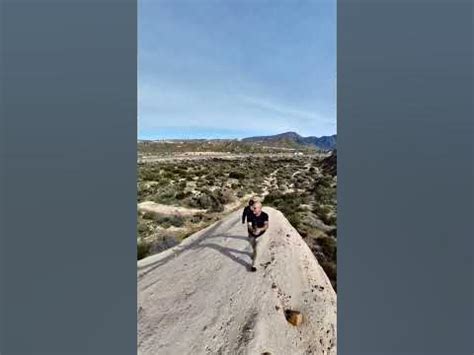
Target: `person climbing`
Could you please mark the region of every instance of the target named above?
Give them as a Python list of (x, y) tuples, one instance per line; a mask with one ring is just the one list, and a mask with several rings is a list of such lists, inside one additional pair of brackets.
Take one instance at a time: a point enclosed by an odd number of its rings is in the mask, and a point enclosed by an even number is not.
[(258, 201), (253, 204), (253, 213), (250, 220), (247, 218), (248, 228), (248, 235), (250, 243), (252, 247), (252, 264), (249, 271), (255, 272), (256, 270), (255, 263), (257, 255), (257, 238), (263, 235), (268, 228), (269, 224), (269, 219), (268, 214), (262, 211), (262, 203)]
[(250, 199), (247, 206), (244, 208), (242, 216), (242, 224), (245, 224), (246, 219), (248, 222), (249, 220), (253, 215), (253, 210), (254, 200), (252, 199)]

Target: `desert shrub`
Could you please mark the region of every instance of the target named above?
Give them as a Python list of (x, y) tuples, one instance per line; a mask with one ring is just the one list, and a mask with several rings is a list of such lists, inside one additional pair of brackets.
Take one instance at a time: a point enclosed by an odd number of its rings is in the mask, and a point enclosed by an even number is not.
[(231, 171), (229, 174), (229, 178), (238, 179), (243, 179), (245, 178), (245, 174), (241, 172), (235, 171)]
[(155, 218), (155, 213), (146, 211), (147, 212), (144, 212), (142, 216), (144, 218), (142, 219), (154, 220)]
[(218, 190), (214, 193), (221, 204), (226, 204), (231, 202), (234, 201), (234, 197), (233, 192), (227, 189), (222, 189), (224, 190)]
[(167, 179), (172, 179), (174, 175), (172, 172), (168, 171), (164, 171), (162, 174), (163, 177)]
[(252, 189), (255, 194), (259, 194), (258, 195), (263, 193), (263, 189), (261, 185), (261, 184), (256, 185), (258, 184), (254, 185), (253, 189)]
[(169, 228), (170, 226), (181, 227), (184, 225), (185, 221), (184, 217), (180, 216), (169, 216), (157, 214), (155, 216), (155, 222), (159, 225), (164, 228)]
[(332, 211), (330, 207), (325, 205), (321, 205), (316, 203), (313, 207), (312, 210), (321, 220), (324, 223), (329, 226), (334, 225), (337, 223), (337, 217), (336, 215), (332, 213)]
[(173, 173), (177, 175), (182, 178), (186, 176), (187, 176), (188, 172), (187, 173), (187, 168), (183, 167), (178, 167), (173, 170)]
[(186, 197), (182, 200), (183, 205), (190, 208), (199, 208), (201, 207), (197, 198), (191, 195)]
[(222, 212), (224, 209), (221, 202), (219, 200), (213, 193), (208, 191), (209, 190), (204, 190), (199, 196), (197, 199), (198, 207), (200, 208), (209, 210), (211, 212)]
[(144, 170), (146, 169), (140, 171), (139, 177), (144, 181), (151, 181), (155, 179), (156, 177), (155, 173), (154, 172), (150, 170)]
[(241, 198), (245, 196), (244, 192), (242, 190), (238, 190), (236, 194), (238, 198)]
[(330, 208), (329, 207), (324, 205), (317, 202), (315, 202), (312, 207), (312, 212), (315, 213), (318, 217), (323, 218), (323, 216), (330, 212)]
[(317, 185), (313, 190), (313, 193), (316, 200), (321, 203), (332, 203), (335, 198), (335, 189), (334, 189), (330, 187), (326, 187), (321, 185)]
[(149, 231), (148, 225), (143, 221), (141, 221), (139, 220), (137, 228), (137, 233), (138, 231), (139, 236), (145, 236)]
[(166, 186), (170, 184), (170, 180), (166, 178), (159, 178), (161, 179), (157, 180), (159, 188), (160, 187), (162, 187)]
[(150, 243), (146, 242), (142, 240), (139, 240), (137, 243), (137, 260), (143, 259), (145, 257), (149, 255), (150, 250), (151, 246)]
[(316, 243), (321, 247), (321, 251), (326, 255), (329, 260), (335, 261), (337, 258), (337, 244), (334, 238), (326, 236), (321, 236), (316, 239)]
[(219, 200), (214, 198), (213, 200), (212, 198), (212, 203), (210, 207), (207, 209), (211, 212), (220, 212), (224, 211), (224, 206), (219, 201)]
[(170, 218), (170, 222), (173, 226), (177, 227), (181, 227), (183, 226), (185, 222), (185, 218), (181, 216), (171, 216)]
[(182, 200), (186, 197), (186, 193), (183, 191), (179, 191), (181, 192), (176, 193), (175, 198), (178, 200)]
[(264, 201), (266, 205), (267, 204), (272, 205), (276, 207), (282, 202), (284, 198), (284, 194), (277, 191), (276, 192), (272, 192), (270, 193), (266, 196)]
[(330, 226), (338, 224), (337, 223), (337, 216), (334, 214), (330, 213), (325, 215), (324, 215), (322, 219), (325, 224)]
[(287, 213), (286, 215), (287, 219), (294, 228), (298, 230), (299, 226), (300, 228), (301, 219), (298, 213)]
[(332, 177), (327, 175), (324, 175), (317, 178), (316, 183), (318, 186), (327, 187), (325, 188), (331, 187), (332, 183)]
[(321, 261), (319, 262), (321, 266), (330, 280), (333, 287), (336, 292), (337, 292), (337, 268), (335, 263), (330, 261)]
[(175, 200), (175, 196), (177, 192), (175, 187), (171, 185), (169, 185), (159, 189), (157, 193), (153, 196), (153, 201), (157, 203), (169, 204), (173, 202)]
[(190, 220), (193, 223), (199, 223), (204, 219), (204, 215), (200, 213), (193, 215)]
[(179, 242), (178, 240), (175, 236), (169, 235), (163, 234), (165, 235), (160, 235), (154, 240), (150, 244), (150, 246), (149, 255), (161, 252), (174, 246), (180, 243)]
[(337, 228), (334, 228), (330, 230), (327, 233), (328, 235), (333, 237), (336, 238), (337, 238)]
[(145, 200), (148, 195), (147, 193), (139, 189), (138, 188), (137, 195), (137, 202), (140, 202)]

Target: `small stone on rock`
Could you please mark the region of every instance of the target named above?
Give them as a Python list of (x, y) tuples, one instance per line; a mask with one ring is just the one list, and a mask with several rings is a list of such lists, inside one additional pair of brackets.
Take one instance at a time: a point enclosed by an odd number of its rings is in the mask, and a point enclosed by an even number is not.
[(301, 313), (299, 311), (289, 310), (285, 310), (285, 316), (288, 322), (293, 325), (295, 326), (299, 326), (302, 322), (303, 321), (303, 317)]

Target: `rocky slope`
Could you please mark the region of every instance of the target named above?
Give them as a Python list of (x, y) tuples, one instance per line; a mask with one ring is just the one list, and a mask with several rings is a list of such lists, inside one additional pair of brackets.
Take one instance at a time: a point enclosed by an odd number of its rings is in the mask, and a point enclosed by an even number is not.
[(291, 145), (291, 144), (307, 146), (313, 146), (323, 150), (332, 150), (336, 148), (337, 135), (326, 136), (318, 137), (312, 136), (304, 137), (300, 135), (295, 132), (287, 132), (268, 136), (260, 136), (250, 137), (242, 139), (243, 142), (251, 143), (255, 143), (278, 144), (284, 144)]
[[(248, 272), (251, 249), (247, 239), (245, 226), (241, 223), (239, 211), (193, 235), (176, 247), (138, 261), (138, 350), (139, 354), (295, 354), (336, 354), (336, 295), (326, 275), (301, 237), (280, 212), (268, 207), (263, 209), (270, 216), (270, 228), (258, 241), (257, 273)], [(301, 311), (302, 323), (297, 326), (290, 324), (285, 316), (287, 310)]]

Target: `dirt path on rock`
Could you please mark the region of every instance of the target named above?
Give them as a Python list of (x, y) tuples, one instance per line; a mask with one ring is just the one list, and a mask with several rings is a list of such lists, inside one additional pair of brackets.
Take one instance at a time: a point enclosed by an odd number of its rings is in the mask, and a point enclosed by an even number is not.
[[(189, 237), (179, 245), (162, 253), (138, 261), (138, 354), (261, 354), (267, 351), (273, 355), (300, 354), (336, 354), (336, 296), (326, 275), (307, 246), (299, 235), (279, 211), (264, 206), (264, 211), (269, 214), (270, 227), (258, 242), (257, 272), (253, 273), (247, 271), (250, 260), (250, 248), (245, 227), (240, 220), (240, 210), (232, 213), (224, 219)], [(303, 323), (297, 327), (291, 325), (285, 320), (284, 309), (299, 310), (303, 315)]]

